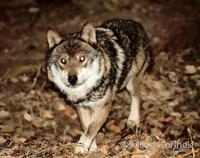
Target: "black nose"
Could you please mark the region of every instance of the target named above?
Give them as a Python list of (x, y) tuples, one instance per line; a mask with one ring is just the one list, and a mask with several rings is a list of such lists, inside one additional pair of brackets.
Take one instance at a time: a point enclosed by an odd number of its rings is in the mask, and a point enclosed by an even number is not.
[(73, 76), (68, 76), (68, 80), (70, 84), (75, 85), (78, 79), (76, 75), (71, 75)]

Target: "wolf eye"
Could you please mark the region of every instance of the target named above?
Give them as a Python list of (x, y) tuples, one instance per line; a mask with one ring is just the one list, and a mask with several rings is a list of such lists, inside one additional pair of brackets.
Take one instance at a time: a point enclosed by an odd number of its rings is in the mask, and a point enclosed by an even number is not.
[(62, 58), (60, 59), (60, 63), (64, 65), (65, 63), (66, 65), (66, 59)]
[(85, 57), (83, 56), (82, 55), (79, 59), (80, 62), (84, 62), (85, 61)]

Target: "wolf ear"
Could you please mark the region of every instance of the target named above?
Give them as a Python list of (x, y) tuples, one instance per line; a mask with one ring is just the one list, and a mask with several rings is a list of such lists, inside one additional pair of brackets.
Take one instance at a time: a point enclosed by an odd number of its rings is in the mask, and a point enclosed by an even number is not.
[(80, 32), (80, 37), (85, 41), (91, 43), (96, 43), (97, 42), (96, 38), (96, 34), (94, 26), (90, 23), (87, 22), (83, 27), (81, 33)]
[(47, 37), (49, 48), (52, 48), (54, 45), (59, 44), (62, 40), (62, 38), (58, 33), (51, 30), (48, 30), (47, 35)]

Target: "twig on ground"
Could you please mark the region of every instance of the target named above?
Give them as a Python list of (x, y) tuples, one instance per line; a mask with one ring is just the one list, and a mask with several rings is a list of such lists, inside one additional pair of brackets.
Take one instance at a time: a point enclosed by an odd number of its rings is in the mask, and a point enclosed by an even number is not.
[(190, 128), (187, 128), (187, 130), (189, 134), (190, 139), (192, 144), (192, 150), (193, 158), (195, 158), (195, 156), (194, 143), (192, 137)]
[(33, 82), (30, 89), (31, 90), (36, 86), (38, 79), (41, 74), (41, 69), (44, 64), (43, 62), (41, 65), (40, 63), (40, 65), (36, 67), (37, 71), (35, 76), (33, 80)]

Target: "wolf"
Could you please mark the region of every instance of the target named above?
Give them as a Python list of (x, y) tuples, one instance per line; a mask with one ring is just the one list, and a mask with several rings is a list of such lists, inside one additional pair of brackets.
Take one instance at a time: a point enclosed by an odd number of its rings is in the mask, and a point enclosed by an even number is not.
[(127, 123), (128, 127), (139, 127), (140, 119), (139, 105), (140, 107), (139, 91), (142, 79), (151, 59), (151, 49), (147, 35), (140, 23), (131, 20), (113, 19), (115, 20), (110, 20), (95, 28), (90, 22), (85, 23), (80, 32), (73, 33), (66, 35), (62, 35), (50, 29), (47, 33), (47, 39), (49, 47), (49, 50), (47, 54), (47, 69), (48, 79), (53, 82), (64, 95), (67, 102), (71, 104), (76, 110), (80, 120), (82, 128), (84, 132), (80, 138), (75, 148), (75, 153), (85, 153), (96, 150), (97, 146), (95, 138), (102, 125), (104, 124), (109, 114), (114, 98), (119, 91), (126, 89), (129, 93), (131, 97), (131, 108)]

